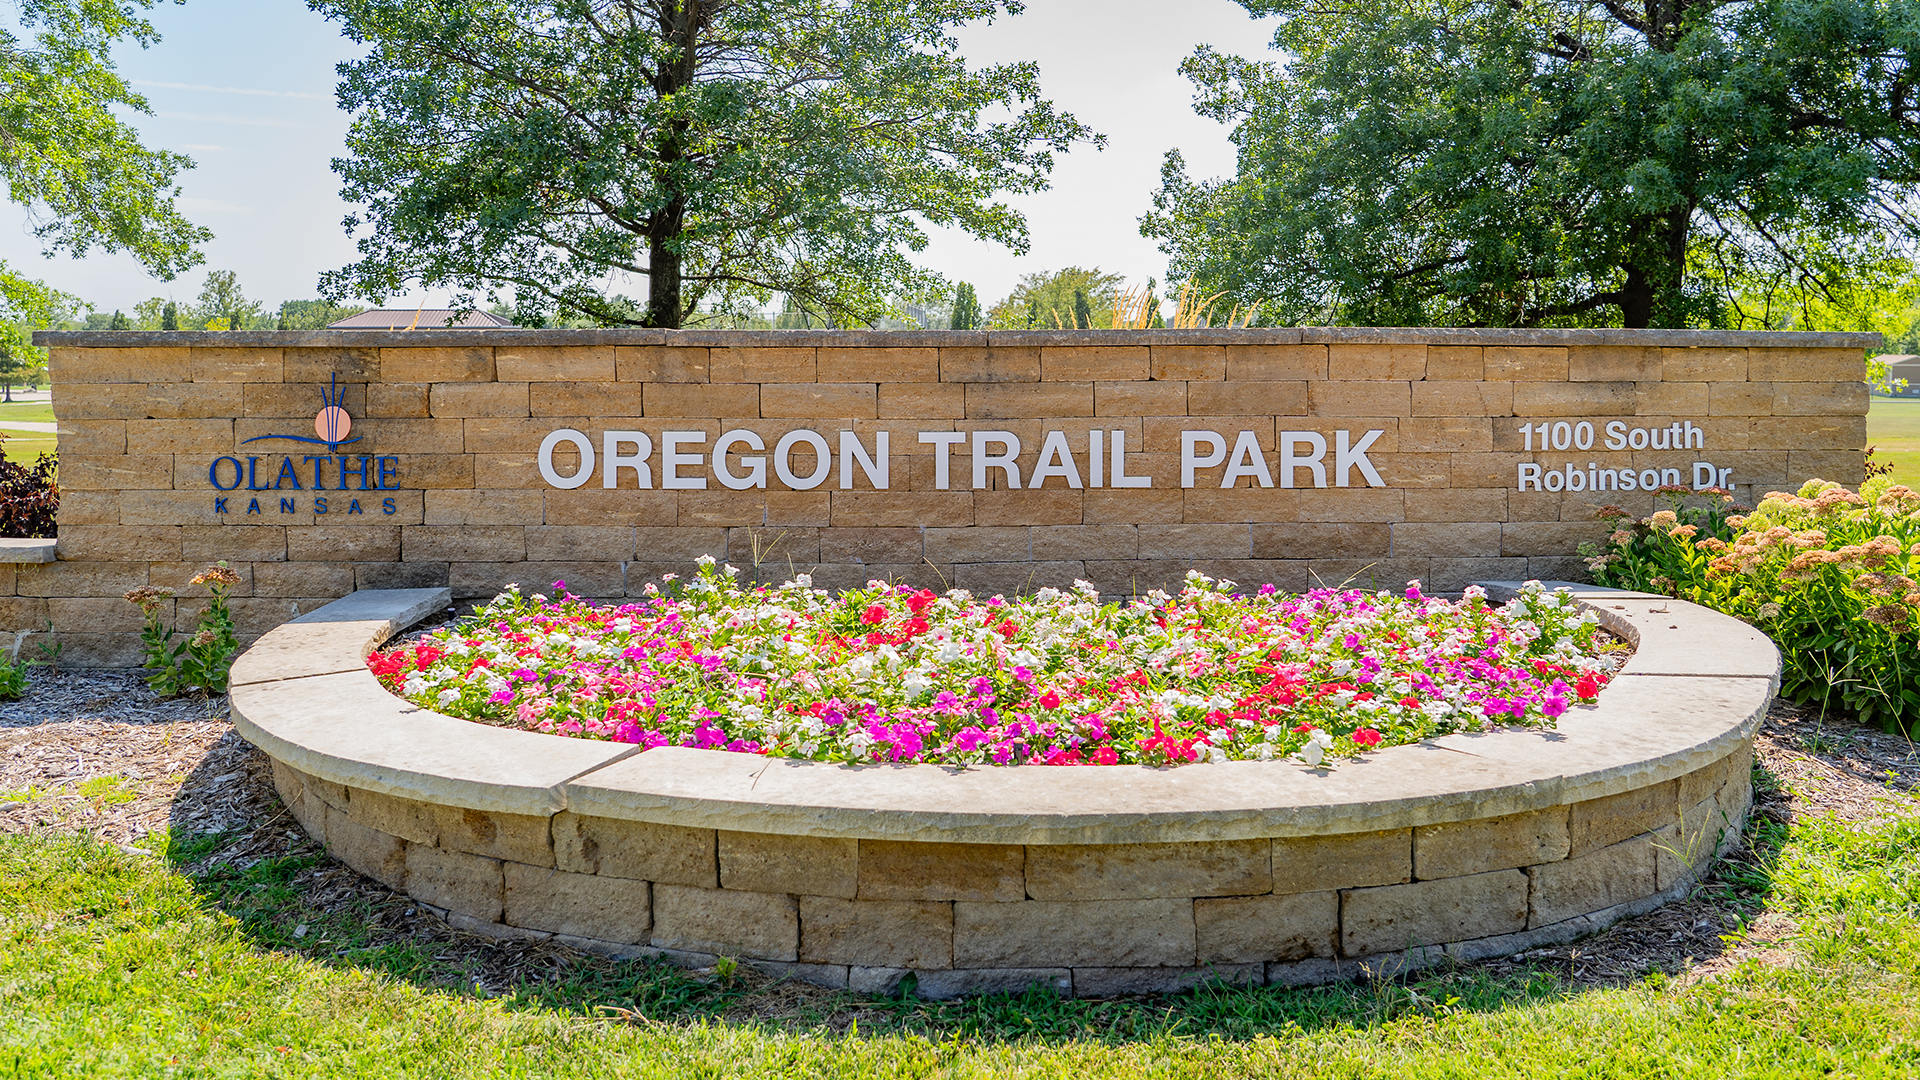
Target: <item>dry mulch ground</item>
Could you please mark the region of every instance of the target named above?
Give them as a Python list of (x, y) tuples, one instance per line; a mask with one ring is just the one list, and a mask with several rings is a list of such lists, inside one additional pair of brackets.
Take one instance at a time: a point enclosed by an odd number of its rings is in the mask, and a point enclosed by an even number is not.
[[(151, 835), (225, 833), (235, 839), (188, 873), (204, 872), (217, 862), (245, 867), (258, 860), (319, 852), (287, 815), (273, 790), (267, 759), (233, 732), (223, 699), (158, 701), (136, 672), (36, 672), (28, 699), (0, 706), (0, 833), (32, 830), (87, 831), (124, 848), (141, 848)], [(1554, 970), (1575, 987), (1619, 984), (1661, 970), (1689, 979), (1708, 978), (1754, 955), (1778, 960), (1793, 926), (1778, 914), (1742, 928), (1738, 885), (1724, 875), (1705, 882), (1694, 894), (1588, 940), (1479, 965), (1495, 976), (1529, 968)], [(1800, 815), (1833, 814), (1858, 821), (1889, 812), (1888, 791), (1908, 792), (1920, 783), (1920, 748), (1904, 739), (1778, 701), (1756, 740), (1758, 755), (1775, 782), (1756, 785), (1755, 814), (1785, 823)], [(480, 993), (500, 992), (520, 980), (554, 976), (600, 961), (550, 943), (500, 941), (455, 931), (401, 896), (339, 864), (322, 860), (294, 880), (310, 907), (321, 912), (354, 911), (377, 943), (409, 942), (460, 969)], [(744, 975), (757, 989), (741, 1007), (741, 1018), (827, 1010), (838, 1020), (859, 1016), (824, 990)], [(1744, 848), (1730, 857), (1736, 862), (1754, 857)]]

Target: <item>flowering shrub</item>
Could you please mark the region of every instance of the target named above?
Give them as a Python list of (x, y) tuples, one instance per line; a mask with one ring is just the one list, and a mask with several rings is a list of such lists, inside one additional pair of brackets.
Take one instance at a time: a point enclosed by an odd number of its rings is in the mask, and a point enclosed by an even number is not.
[(806, 574), (778, 588), (737, 586), (733, 569), (704, 560), (698, 575), (675, 594), (615, 608), (574, 599), (503, 593), (465, 623), (369, 658), (369, 668), (391, 690), (448, 715), (568, 735), (845, 762), (1151, 764), (1295, 756), (1311, 765), (1371, 748), (1495, 724), (1551, 725), (1572, 703), (1593, 700), (1615, 665), (1596, 640), (1595, 618), (1535, 584), (1505, 607), (1491, 608), (1476, 589), (1460, 604), (1423, 596), (1415, 582), (1402, 595), (1321, 589), (1303, 596), (1233, 594), (1232, 584), (1193, 573), (1181, 593), (1104, 606), (1088, 583), (1012, 601), (880, 584), (834, 597), (812, 588)]
[(1920, 525), (1920, 493), (1879, 476), (1855, 492), (1830, 481), (1811, 480), (1796, 493), (1771, 492), (1750, 514), (1731, 513), (1729, 506), (1700, 511), (1663, 510), (1636, 524), (1627, 516), (1610, 539), (1608, 551), (1589, 562), (1601, 584), (1658, 591), (1705, 605), (1746, 620), (1772, 636), (1784, 655), (1784, 693), (1795, 701), (1838, 706), (1866, 721), (1908, 730), (1920, 723)]

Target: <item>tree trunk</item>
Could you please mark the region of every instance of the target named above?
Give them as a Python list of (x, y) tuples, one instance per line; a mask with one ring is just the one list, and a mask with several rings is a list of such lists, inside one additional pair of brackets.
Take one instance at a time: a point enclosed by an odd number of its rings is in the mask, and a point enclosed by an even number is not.
[[(682, 257), (678, 248), (688, 203), (679, 174), (685, 155), (686, 120), (674, 120), (658, 133), (654, 150), (653, 173), (656, 190), (665, 195), (664, 204), (648, 217), (648, 255), (649, 297), (646, 326), (678, 330), (683, 324)], [(692, 85), (697, 68), (697, 48), (706, 18), (703, 0), (665, 0), (658, 8), (662, 35), (675, 48), (675, 55), (663, 62), (652, 81), (657, 99), (666, 101)]]
[(1623, 326), (1627, 328), (1648, 328), (1657, 319), (1670, 328), (1679, 322), (1675, 305), (1684, 284), (1685, 255), (1690, 231), (1691, 205), (1675, 208), (1662, 215), (1644, 220), (1641, 232), (1652, 234), (1640, 248), (1645, 253), (1627, 267), (1627, 281), (1620, 291)]

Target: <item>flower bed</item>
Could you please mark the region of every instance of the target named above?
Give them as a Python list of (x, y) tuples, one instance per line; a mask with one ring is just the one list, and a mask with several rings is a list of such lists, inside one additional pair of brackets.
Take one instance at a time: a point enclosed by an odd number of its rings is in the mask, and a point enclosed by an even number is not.
[(1920, 493), (1879, 476), (1855, 492), (1831, 481), (1811, 480), (1796, 493), (1772, 492), (1750, 513), (1719, 494), (1707, 506), (1689, 506), (1683, 493), (1669, 495), (1671, 506), (1639, 521), (1612, 506), (1600, 512), (1617, 523), (1604, 551), (1591, 551), (1589, 566), (1600, 584), (1658, 591), (1739, 617), (1773, 637), (1784, 654), (1783, 694), (1795, 701), (1842, 708), (1863, 720), (1896, 730), (1920, 728), (1920, 515)]
[(802, 577), (779, 588), (743, 588), (708, 558), (685, 588), (635, 604), (603, 607), (562, 593), (558, 601), (510, 589), (463, 623), (367, 659), (386, 687), (443, 714), (557, 734), (834, 761), (975, 764), (1160, 764), (1294, 756), (1308, 764), (1492, 724), (1550, 726), (1574, 701), (1592, 701), (1614, 667), (1591, 615), (1535, 584), (1497, 609), (1475, 588), (1459, 603), (1423, 596), (1416, 581), (1401, 595), (1340, 589), (1279, 596), (1270, 585), (1249, 596), (1195, 572), (1181, 593), (1103, 606), (1089, 584), (1012, 601), (882, 584), (832, 597)]

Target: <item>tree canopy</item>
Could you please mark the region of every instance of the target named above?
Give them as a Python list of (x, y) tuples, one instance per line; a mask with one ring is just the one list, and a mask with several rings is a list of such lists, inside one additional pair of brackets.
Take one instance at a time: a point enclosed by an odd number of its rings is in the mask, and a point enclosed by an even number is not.
[(1120, 295), (1125, 280), (1122, 275), (1102, 272), (1099, 268), (1070, 267), (1058, 271), (1023, 274), (1010, 294), (992, 307), (987, 314), (987, 325), (995, 329), (1068, 328), (1080, 326), (1084, 317), (1088, 326), (1105, 327), (1110, 325), (1115, 301)]
[(1162, 238), (1176, 274), (1291, 322), (1492, 325), (1781, 325), (1905, 275), (1920, 228), (1912, 193), (1920, 175), (1920, 92), (1910, 60), (1920, 29), (1920, 5), (1908, 0), (1415, 0), (1400, 5), (1314, 0), (1239, 0), (1252, 14), (1280, 16), (1273, 44), (1287, 59), (1262, 63), (1202, 49), (1184, 63), (1202, 114), (1233, 125), (1238, 174), (1218, 182), (1189, 178), (1178, 152), (1170, 154), (1143, 233)]
[[(16, 0), (16, 20), (32, 41), (0, 27), (0, 172), (11, 200), (26, 207), (49, 254), (61, 250), (79, 258), (94, 249), (129, 252), (152, 274), (168, 279), (202, 261), (196, 246), (212, 234), (188, 221), (177, 211), (175, 175), (194, 164), (183, 155), (144, 147), (136, 130), (113, 114), (114, 107), (150, 114), (150, 106), (115, 70), (109, 54), (115, 43), (129, 39), (144, 47), (159, 39), (152, 26), (137, 14), (156, 0)], [(30, 321), (42, 322), (68, 299), (0, 264), (0, 300)]]
[[(951, 227), (1024, 251), (1025, 221), (995, 194), (1041, 190), (1056, 154), (1093, 135), (1041, 97), (1035, 64), (967, 68), (948, 28), (1021, 8), (998, 0), (308, 0), (370, 49), (364, 59), (341, 65), (340, 104), (354, 114), (347, 158), (336, 161), (346, 199), (366, 208), (346, 220), (350, 231), (366, 225), (356, 262), (321, 279), (328, 295), (384, 299), (410, 283), (516, 297), (524, 315), (575, 310), (606, 324), (678, 326), (698, 311), (761, 305), (782, 293), (802, 309), (843, 324), (870, 322), (889, 312), (894, 295), (930, 295), (939, 281), (908, 258), (927, 243), (921, 224)], [(613, 297), (614, 278), (647, 277), (644, 304)]]

